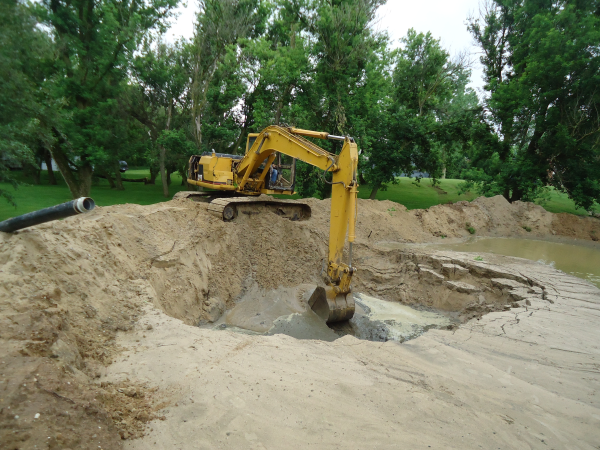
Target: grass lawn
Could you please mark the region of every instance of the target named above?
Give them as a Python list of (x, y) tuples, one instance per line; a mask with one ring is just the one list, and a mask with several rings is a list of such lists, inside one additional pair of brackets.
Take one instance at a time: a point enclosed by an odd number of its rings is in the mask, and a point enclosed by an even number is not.
[[(435, 205), (466, 200), (470, 201), (477, 197), (477, 195), (469, 192), (462, 195), (458, 194), (458, 186), (463, 180), (449, 180), (451, 179), (440, 180), (440, 184), (436, 187), (432, 187), (430, 179), (422, 179), (418, 185), (412, 178), (402, 177), (397, 179), (399, 183), (395, 185), (389, 185), (386, 191), (379, 190), (376, 198), (379, 200), (390, 200), (404, 205), (409, 209), (424, 209)], [(370, 186), (361, 186), (359, 189), (359, 198), (369, 198), (371, 191)]]
[[(8, 184), (0, 184), (0, 188), (9, 190), (13, 195), (18, 208), (9, 205), (4, 199), (0, 197), (0, 221), (12, 217), (72, 200), (70, 193), (60, 173), (55, 173), (58, 184), (54, 186), (48, 185), (47, 172), (42, 171), (42, 185), (20, 185), (16, 191)], [(145, 185), (141, 183), (124, 182), (125, 191), (120, 191), (111, 189), (107, 180), (102, 179), (91, 188), (91, 196), (99, 207), (117, 204), (132, 203), (147, 205), (168, 200), (163, 197), (161, 179), (159, 175), (155, 185)], [(181, 185), (181, 177), (177, 174), (171, 174), (172, 183), (169, 190), (171, 196), (177, 192), (186, 188)], [(123, 176), (133, 179), (137, 178), (150, 177), (149, 170), (128, 170)], [(20, 176), (20, 172), (12, 172), (18, 176)]]
[[(430, 179), (422, 179), (419, 187), (412, 178), (398, 178), (399, 184), (389, 186), (387, 191), (379, 191), (376, 199), (381, 200), (387, 199), (404, 205), (409, 209), (423, 209), (434, 205), (465, 200), (471, 201), (480, 195), (470, 192), (460, 195), (458, 193), (458, 186), (463, 180), (448, 179), (440, 180), (439, 188), (432, 188)], [(574, 202), (568, 198), (566, 194), (552, 190), (549, 199), (542, 206), (547, 210), (554, 213), (569, 213), (577, 215), (588, 215), (587, 211), (580, 208), (576, 208)], [(370, 190), (369, 186), (361, 186), (359, 194), (359, 198), (369, 198)], [(600, 206), (596, 205), (594, 209), (596, 212), (600, 212)]]
[[(458, 185), (462, 180), (441, 180), (439, 187), (433, 188), (429, 179), (423, 179), (419, 186), (409, 178), (399, 178), (399, 184), (390, 185), (386, 191), (378, 191), (377, 200), (390, 200), (404, 205), (409, 209), (427, 208), (434, 205), (465, 200), (472, 200), (478, 196), (474, 193), (458, 194)], [(9, 184), (0, 184), (1, 188), (12, 192), (18, 207), (14, 208), (3, 199), (0, 199), (0, 221), (15, 216), (71, 200), (70, 192), (61, 176), (57, 173), (58, 186), (47, 185), (47, 173), (43, 171), (41, 185), (21, 185), (15, 192)], [(155, 185), (148, 185), (124, 182), (125, 191), (112, 190), (106, 180), (101, 180), (92, 187), (91, 196), (99, 206), (105, 206), (124, 203), (151, 204), (168, 200), (163, 197), (160, 177), (158, 177)], [(576, 209), (572, 201), (564, 194), (552, 191), (549, 202), (542, 206), (552, 212), (566, 212), (579, 215), (587, 215), (587, 211)], [(177, 174), (173, 174), (170, 189), (170, 196), (185, 188), (181, 184), (181, 177)], [(128, 178), (138, 178), (149, 177), (149, 171), (144, 169), (131, 169), (124, 174)], [(359, 198), (369, 198), (371, 188), (362, 185), (359, 189)], [(21, 176), (21, 172), (14, 172), (17, 177)]]

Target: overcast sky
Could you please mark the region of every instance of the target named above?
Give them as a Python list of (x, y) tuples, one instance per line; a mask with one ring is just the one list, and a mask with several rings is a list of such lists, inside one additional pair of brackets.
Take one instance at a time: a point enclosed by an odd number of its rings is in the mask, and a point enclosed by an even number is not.
[[(399, 39), (405, 35), (408, 29), (412, 27), (418, 32), (424, 32), (431, 31), (434, 37), (441, 39), (443, 45), (453, 55), (464, 50), (470, 50), (474, 63), (471, 84), (478, 91), (483, 85), (481, 68), (479, 62), (479, 57), (476, 53), (477, 48), (473, 46), (471, 35), (467, 32), (465, 23), (468, 16), (477, 12), (479, 0), (418, 0), (414, 1), (400, 0), (388, 0), (387, 4), (380, 8), (379, 15), (375, 28), (379, 30), (387, 30), (392, 42), (396, 46)], [(188, 5), (179, 9), (180, 14), (167, 34), (168, 40), (173, 40), (181, 36), (188, 38), (193, 37), (193, 24), (197, 7), (195, 0), (187, 0)]]

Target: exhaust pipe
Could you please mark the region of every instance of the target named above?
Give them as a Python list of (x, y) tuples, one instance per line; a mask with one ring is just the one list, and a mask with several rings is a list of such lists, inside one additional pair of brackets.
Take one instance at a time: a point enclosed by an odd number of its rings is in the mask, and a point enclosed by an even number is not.
[(12, 232), (35, 225), (64, 218), (82, 213), (89, 212), (95, 208), (95, 203), (92, 198), (86, 197), (82, 197), (77, 199), (61, 204), (22, 215), (0, 222), (0, 231), (5, 232)]

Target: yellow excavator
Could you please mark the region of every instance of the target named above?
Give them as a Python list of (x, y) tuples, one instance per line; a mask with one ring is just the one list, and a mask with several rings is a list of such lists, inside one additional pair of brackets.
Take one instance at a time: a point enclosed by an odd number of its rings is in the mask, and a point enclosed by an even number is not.
[[(259, 196), (263, 194), (294, 194), (296, 159), (332, 173), (332, 193), (330, 219), (329, 248), (325, 279), (327, 287), (317, 287), (308, 300), (310, 307), (320, 316), (329, 323), (349, 320), (353, 316), (355, 307), (350, 285), (354, 270), (352, 266), (352, 246), (355, 239), (358, 150), (353, 138), (346, 136), (336, 136), (326, 133), (279, 126), (270, 126), (258, 133), (248, 134), (245, 156), (211, 152), (192, 156), (189, 161), (188, 184), (211, 190), (194, 193), (186, 193), (186, 197), (205, 196), (210, 202), (207, 208), (227, 221), (233, 220), (241, 214), (251, 215), (267, 209), (292, 220), (302, 220), (310, 217), (310, 207), (292, 200), (280, 200)], [(343, 142), (341, 152), (333, 155), (304, 137), (333, 140)], [(346, 233), (348, 233), (349, 249), (348, 264), (342, 261)], [(292, 160), (286, 165), (285, 158)]]

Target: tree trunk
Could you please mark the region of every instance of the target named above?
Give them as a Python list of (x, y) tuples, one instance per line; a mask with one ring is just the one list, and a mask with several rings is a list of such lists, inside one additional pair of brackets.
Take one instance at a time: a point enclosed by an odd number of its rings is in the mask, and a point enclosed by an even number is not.
[(369, 199), (374, 200), (382, 184), (382, 182), (380, 181), (378, 181), (373, 184), (372, 189), (370, 194)]
[[(164, 147), (159, 145), (159, 157), (161, 178), (163, 189), (163, 195), (165, 198), (169, 198), (170, 172), (165, 168), (166, 150)], [(166, 130), (170, 129), (171, 116), (172, 106), (172, 100), (171, 100), (168, 107), (167, 112), (168, 116), (167, 119)]]
[(160, 170), (161, 169), (157, 168), (151, 166), (150, 169), (150, 178), (147, 183), (148, 184), (156, 185), (156, 178)]
[(512, 203), (516, 201), (520, 201), (523, 197), (524, 191), (517, 187), (515, 188), (513, 188), (509, 202)]
[[(75, 172), (71, 169), (67, 158), (62, 149), (63, 139), (59, 137), (58, 141), (52, 146), (51, 151), (52, 156), (56, 163), (71, 193), (73, 199), (74, 199), (84, 196), (89, 196), (90, 193), (93, 169), (90, 163), (84, 160), (82, 166)], [(55, 135), (59, 136), (59, 133), (55, 131)], [(77, 178), (75, 177), (75, 173), (77, 174)]]
[(114, 180), (112, 176), (109, 174), (108, 174), (104, 177), (108, 180), (110, 188), (112, 189), (116, 189), (116, 185)]
[(123, 184), (119, 165), (117, 164), (115, 171), (115, 179), (116, 189), (119, 190), (124, 190), (124, 188)]
[[(231, 149), (231, 153), (236, 154), (238, 154), (238, 150), (244, 140), (246, 140), (248, 129), (249, 121), (248, 117), (244, 120), (244, 124), (238, 137), (234, 145)], [(246, 150), (246, 148), (244, 144), (242, 154), (245, 154)]]
[(278, 125), (280, 124), (280, 120), (283, 107), (283, 99), (279, 99), (281, 100), (277, 103), (277, 107), (275, 116), (275, 120), (274, 125)]
[[(293, 89), (294, 85), (290, 83), (287, 87), (283, 94), (277, 103), (277, 107), (275, 115), (275, 125), (280, 125), (281, 116), (285, 100), (291, 93)], [(294, 49), (296, 40), (295, 37), (295, 28), (292, 24), (290, 35), (290, 48)]]
[(169, 196), (169, 185), (167, 176), (167, 172), (165, 166), (165, 157), (166, 151), (163, 146), (159, 146), (159, 155), (160, 169), (161, 181), (163, 189), (163, 196), (167, 199)]
[(441, 179), (445, 179), (446, 177), (447, 169), (445, 165), (442, 169), (442, 174)]
[(78, 177), (79, 193), (76, 198), (82, 197), (86, 197), (90, 196), (91, 190), (92, 181), (93, 169), (90, 163), (86, 161), (84, 161), (83, 165), (79, 167), (77, 171)]
[(42, 165), (32, 164), (28, 163), (24, 164), (24, 172), (27, 176), (31, 176), (32, 178), (33, 184), (38, 185), (40, 184), (41, 166)]
[(45, 148), (44, 153), (44, 158), (47, 168), (49, 184), (52, 185), (57, 185), (57, 183), (52, 166), (52, 157), (49, 150)]

